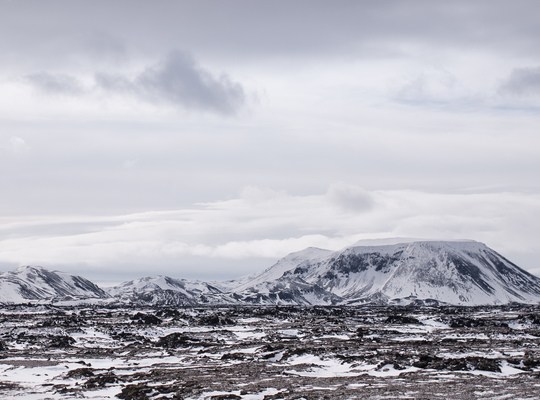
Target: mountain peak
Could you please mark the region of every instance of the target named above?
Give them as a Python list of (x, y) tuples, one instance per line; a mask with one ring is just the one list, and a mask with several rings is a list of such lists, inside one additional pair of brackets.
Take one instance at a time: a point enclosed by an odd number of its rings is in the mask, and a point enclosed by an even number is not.
[(25, 265), (23, 265), (16, 268), (15, 271), (11, 271), (15, 273), (35, 272), (48, 271), (48, 270), (41, 266)]
[(434, 239), (416, 238), (394, 237), (396, 238), (374, 239), (359, 240), (346, 248), (357, 247), (378, 247), (402, 245), (413, 244), (431, 244), (435, 246), (444, 246), (444, 245), (452, 247), (459, 246), (459, 244), (468, 245), (476, 244), (485, 246), (483, 243), (469, 239)]

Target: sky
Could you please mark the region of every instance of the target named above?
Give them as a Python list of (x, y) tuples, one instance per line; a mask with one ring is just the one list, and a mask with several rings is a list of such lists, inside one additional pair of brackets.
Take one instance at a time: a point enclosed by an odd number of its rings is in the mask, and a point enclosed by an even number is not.
[(182, 278), (212, 280), (229, 279), (263, 270), (288, 253), (312, 246), (338, 250), (362, 239), (400, 237), (435, 239), (470, 239), (482, 241), (532, 273), (540, 274), (540, 179), (540, 30), (538, 1), (461, 0), (293, 1), (226, 0), (158, 1), (0, 0), (0, 271), (23, 265), (37, 265), (74, 273), (104, 282), (117, 282), (142, 276), (162, 274)]

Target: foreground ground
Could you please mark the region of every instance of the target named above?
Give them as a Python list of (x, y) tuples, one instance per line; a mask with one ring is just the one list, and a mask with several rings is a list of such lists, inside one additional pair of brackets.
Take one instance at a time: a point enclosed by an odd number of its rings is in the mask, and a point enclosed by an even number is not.
[(0, 311), (0, 398), (51, 399), (262, 399), (539, 399), (540, 392), (540, 308), (525, 306), (490, 308), (427, 307), (419, 308), (375, 307), (346, 308), (320, 307), (311, 308), (239, 307), (229, 308), (143, 309), (34, 306), (4, 306)]

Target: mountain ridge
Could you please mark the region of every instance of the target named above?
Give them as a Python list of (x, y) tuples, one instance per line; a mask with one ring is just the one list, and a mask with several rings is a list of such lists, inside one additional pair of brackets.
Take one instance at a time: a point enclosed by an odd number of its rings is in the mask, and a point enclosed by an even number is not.
[(0, 273), (0, 302), (19, 303), (30, 301), (49, 300), (75, 300), (106, 299), (110, 297), (106, 291), (87, 279), (77, 275), (72, 275), (62, 272), (47, 269), (40, 266), (22, 266), (13, 271), (9, 271)]
[(16, 302), (42, 300), (70, 300), (100, 299), (115, 302), (175, 306), (190, 306), (216, 304), (299, 305), (352, 305), (369, 303), (388, 304), (402, 304), (415, 301), (461, 305), (506, 304), (514, 302), (533, 304), (540, 302), (540, 278), (524, 270), (484, 244), (469, 240), (449, 241), (412, 239), (390, 244), (380, 244), (361, 242), (337, 251), (326, 250), (312, 247), (289, 254), (259, 273), (235, 280), (223, 282), (204, 282), (160, 276), (138, 278), (104, 290), (84, 278), (37, 267), (21, 267), (15, 271), (0, 274), (0, 302)]

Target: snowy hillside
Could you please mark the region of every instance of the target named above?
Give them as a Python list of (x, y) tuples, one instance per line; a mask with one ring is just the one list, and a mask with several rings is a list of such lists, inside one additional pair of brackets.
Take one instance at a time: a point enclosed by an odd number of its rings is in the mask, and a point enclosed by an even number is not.
[(291, 253), (277, 262), (273, 265), (262, 272), (249, 276), (249, 277), (234, 281), (229, 281), (228, 288), (234, 292), (240, 292), (246, 289), (254, 287), (258, 285), (274, 281), (282, 277), (285, 272), (302, 265), (323, 260), (332, 254), (332, 251), (313, 247), (309, 247), (309, 248), (296, 252)]
[(123, 302), (142, 303), (157, 305), (189, 305), (206, 304), (210, 303), (215, 304), (226, 304), (235, 302), (220, 289), (208, 283), (181, 279), (176, 279), (164, 276), (157, 276), (155, 277), (146, 277), (126, 282), (108, 290), (110, 295)]
[(108, 294), (93, 283), (86, 279), (79, 276), (75, 276), (60, 272), (54, 271), (50, 271), (41, 267), (35, 267), (26, 266), (18, 268), (14, 271), (5, 272), (0, 274), (0, 303), (21, 303), (29, 301), (44, 300), (52, 300), (56, 301), (65, 300), (98, 299), (108, 298)]

